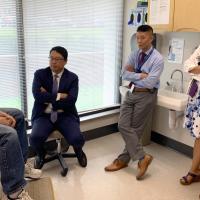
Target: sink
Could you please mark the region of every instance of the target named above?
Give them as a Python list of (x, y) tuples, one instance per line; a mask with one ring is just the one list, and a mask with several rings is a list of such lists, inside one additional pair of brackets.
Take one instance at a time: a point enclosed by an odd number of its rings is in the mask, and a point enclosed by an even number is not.
[[(186, 107), (188, 98), (188, 95), (184, 93), (181, 93), (168, 90), (163, 88), (158, 90), (157, 101), (157, 105), (164, 107), (170, 110), (180, 111), (184, 111)], [(124, 98), (126, 93), (128, 90), (128, 88), (123, 86), (120, 86), (119, 89), (122, 96), (122, 98)]]
[(157, 101), (157, 105), (167, 108), (171, 110), (180, 111), (184, 111), (186, 107), (188, 98), (188, 95), (183, 93), (175, 92), (168, 90), (164, 89), (160, 89), (158, 90)]

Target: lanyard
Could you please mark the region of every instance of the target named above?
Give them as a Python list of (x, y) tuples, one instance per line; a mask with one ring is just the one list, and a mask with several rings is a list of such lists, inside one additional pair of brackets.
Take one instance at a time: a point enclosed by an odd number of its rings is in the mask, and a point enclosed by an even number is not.
[[(152, 50), (148, 53), (150, 54), (147, 54), (144, 58), (143, 62), (141, 64), (139, 61), (140, 57), (139, 59), (140, 56), (138, 54), (137, 65), (137, 72), (140, 73), (141, 73), (141, 68), (145, 62), (146, 62), (153, 52), (154, 48), (152, 48)], [(139, 52), (138, 51), (138, 53), (139, 53)]]

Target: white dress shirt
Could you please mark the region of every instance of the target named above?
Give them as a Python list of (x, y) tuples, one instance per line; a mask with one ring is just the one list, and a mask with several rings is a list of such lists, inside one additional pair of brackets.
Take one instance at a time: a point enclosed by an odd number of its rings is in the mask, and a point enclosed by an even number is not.
[[(52, 109), (52, 104), (50, 103), (48, 103), (46, 110), (45, 108), (45, 113), (51, 113)], [(58, 89), (59, 88), (60, 80), (62, 75), (64, 71), (65, 70), (61, 71), (58, 75), (57, 73), (58, 78), (57, 76), (58, 85)], [(60, 100), (60, 93), (57, 93), (57, 96), (56, 101)], [(57, 74), (52, 71), (52, 77), (55, 78), (53, 77)], [(61, 110), (57, 111), (60, 112), (64, 112)]]

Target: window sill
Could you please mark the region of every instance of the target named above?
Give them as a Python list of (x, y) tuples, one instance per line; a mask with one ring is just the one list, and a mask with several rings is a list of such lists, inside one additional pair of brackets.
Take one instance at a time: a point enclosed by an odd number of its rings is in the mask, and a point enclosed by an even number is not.
[(87, 116), (83, 116), (82, 118), (80, 115), (80, 122), (90, 121), (88, 120), (90, 120), (99, 118), (107, 116), (114, 114), (119, 113), (120, 109), (118, 108), (108, 111), (100, 112), (95, 114), (91, 114)]

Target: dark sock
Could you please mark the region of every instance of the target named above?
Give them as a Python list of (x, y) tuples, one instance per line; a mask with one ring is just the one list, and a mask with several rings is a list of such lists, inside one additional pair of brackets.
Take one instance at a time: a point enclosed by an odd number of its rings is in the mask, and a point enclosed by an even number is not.
[(143, 160), (145, 156), (144, 156), (140, 158), (139, 161)]

